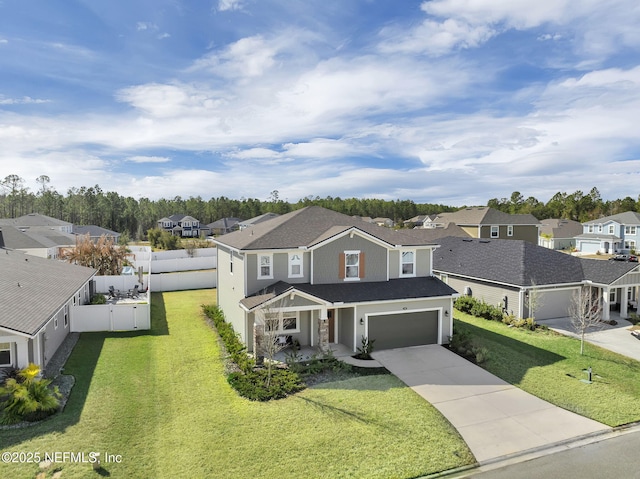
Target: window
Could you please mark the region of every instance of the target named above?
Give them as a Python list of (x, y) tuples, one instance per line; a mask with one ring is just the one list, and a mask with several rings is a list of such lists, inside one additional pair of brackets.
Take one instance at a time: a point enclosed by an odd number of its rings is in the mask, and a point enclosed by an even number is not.
[(258, 265), (258, 279), (272, 279), (273, 277), (272, 255), (259, 255), (258, 260), (259, 264)]
[(349, 252), (345, 252), (345, 273), (344, 275), (345, 279), (352, 280), (359, 279), (360, 275), (360, 251), (351, 251)]
[(12, 365), (11, 358), (11, 343), (0, 343), (0, 366), (10, 366)]
[(625, 240), (624, 245), (624, 249), (629, 250), (635, 250), (636, 248), (636, 242), (633, 240)]
[(281, 333), (295, 333), (299, 332), (299, 320), (297, 312), (290, 312), (280, 313), (276, 312), (274, 313), (270, 313), (269, 317), (265, 318), (265, 330), (270, 332)]
[(593, 225), (589, 225), (588, 228), (588, 233), (593, 233), (594, 231), (594, 227)]
[(507, 236), (511, 237), (512, 235), (513, 237), (513, 225), (508, 225), (507, 228)]
[(297, 252), (289, 254), (289, 277), (303, 277), (303, 269), (302, 254)]
[(602, 225), (600, 225), (602, 224), (598, 225), (598, 232), (602, 232)]
[(401, 253), (400, 276), (415, 276), (415, 251), (403, 251)]
[(636, 235), (636, 226), (625, 226), (625, 235)]
[(610, 225), (609, 228), (609, 234), (614, 234), (615, 230), (615, 226), (614, 225)]
[(230, 264), (229, 262), (230, 268), (230, 273), (233, 274), (233, 270), (234, 256), (233, 251), (230, 251)]
[(69, 309), (68, 305), (65, 305), (64, 312), (64, 327), (67, 328), (68, 326)]
[(499, 226), (491, 226), (491, 232), (490, 234), (491, 238), (498, 238), (499, 236)]

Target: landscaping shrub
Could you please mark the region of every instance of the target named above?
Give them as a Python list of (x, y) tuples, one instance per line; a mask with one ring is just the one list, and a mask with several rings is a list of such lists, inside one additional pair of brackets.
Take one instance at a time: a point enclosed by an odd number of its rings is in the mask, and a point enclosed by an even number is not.
[(475, 298), (468, 296), (463, 296), (456, 299), (453, 306), (460, 311), (474, 316), (483, 318), (488, 320), (501, 321), (503, 320), (504, 313), (501, 307), (493, 306), (487, 303), (483, 300), (478, 300)]
[(473, 341), (471, 333), (466, 330), (454, 331), (453, 336), (449, 336), (449, 349), (450, 349), (457, 354), (479, 365), (480, 365), (487, 361), (489, 357), (489, 348), (477, 346)]
[(305, 388), (304, 384), (296, 373), (285, 369), (276, 369), (272, 370), (269, 388), (266, 386), (268, 375), (267, 371), (263, 369), (260, 369), (246, 373), (237, 372), (231, 373), (228, 377), (228, 381), (235, 390), (242, 396), (251, 400), (261, 401), (265, 401), (284, 398)]
[(225, 320), (224, 314), (218, 306), (213, 305), (203, 305), (202, 308), (206, 316), (212, 320), (217, 330), (219, 335), (223, 342), (228, 354), (241, 371), (247, 373), (253, 370), (255, 362), (247, 353), (246, 347), (242, 343), (238, 334), (233, 328), (232, 325)]
[(473, 297), (469, 296), (461, 296), (455, 300), (454, 305), (455, 308), (462, 312), (470, 314), (471, 309), (477, 301)]
[(90, 305), (91, 304), (93, 305), (106, 304), (106, 296), (102, 294), (95, 294), (91, 299)]
[(18, 373), (19, 379), (9, 377), (0, 388), (0, 396), (4, 399), (0, 405), (1, 412), (0, 419), (0, 424), (13, 424), (23, 421), (35, 421), (40, 420), (54, 413), (57, 409), (61, 395), (57, 387), (50, 389), (51, 380), (37, 378), (41, 368), (31, 362), (28, 367), (23, 369)]
[(247, 353), (246, 348), (233, 328), (225, 319), (223, 311), (217, 306), (203, 305), (202, 309), (206, 316), (212, 320), (227, 351), (232, 360), (241, 371), (230, 373), (227, 378), (230, 385), (242, 396), (252, 400), (265, 401), (282, 398), (306, 388), (299, 375), (295, 371), (275, 368), (271, 370), (271, 376), (266, 369), (255, 369), (256, 363)]

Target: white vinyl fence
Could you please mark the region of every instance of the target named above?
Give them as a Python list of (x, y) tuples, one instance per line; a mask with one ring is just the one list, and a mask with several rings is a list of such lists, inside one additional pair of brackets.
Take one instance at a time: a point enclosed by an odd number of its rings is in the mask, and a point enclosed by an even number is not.
[(94, 276), (95, 283), (95, 287), (94, 291), (97, 293), (108, 294), (109, 287), (113, 286), (115, 290), (126, 291), (130, 289), (134, 289), (135, 285), (138, 284), (141, 291), (146, 291), (149, 286), (149, 274), (142, 274), (142, 286), (140, 286), (139, 277), (136, 273), (135, 275), (103, 276)]
[(147, 330), (151, 329), (150, 308), (150, 303), (90, 305), (84, 305), (71, 309), (70, 324), (72, 332), (118, 331), (124, 331)]
[(217, 276), (215, 271), (209, 270), (205, 271), (191, 271), (170, 273), (152, 274), (150, 282), (151, 284), (150, 289), (155, 292), (176, 291), (198, 289), (207, 289), (217, 287)]

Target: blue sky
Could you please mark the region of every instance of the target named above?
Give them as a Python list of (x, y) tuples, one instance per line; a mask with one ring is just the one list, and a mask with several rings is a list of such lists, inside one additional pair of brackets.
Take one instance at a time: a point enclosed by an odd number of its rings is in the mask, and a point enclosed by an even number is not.
[(52, 187), (64, 194), (69, 187), (94, 186), (135, 198), (218, 197), (267, 199), (273, 190), (292, 203), (305, 196), (373, 197), (461, 205), (486, 204), (487, 199), (507, 197), (514, 191), (546, 201), (557, 192), (589, 191), (595, 185), (605, 199), (639, 195), (640, 169), (640, 4), (635, 0), (438, 0), (426, 1), (306, 0), (124, 1), (54, 0), (0, 0), (0, 178), (18, 173), (34, 191), (38, 175), (49, 175)]

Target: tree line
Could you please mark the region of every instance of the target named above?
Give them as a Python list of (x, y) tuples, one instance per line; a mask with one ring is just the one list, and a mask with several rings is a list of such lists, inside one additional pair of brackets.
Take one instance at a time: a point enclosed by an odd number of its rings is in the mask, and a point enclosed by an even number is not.
[(324, 198), (309, 196), (292, 203), (280, 199), (278, 191), (274, 189), (266, 201), (253, 198), (234, 199), (223, 196), (215, 197), (205, 200), (200, 196), (185, 198), (179, 196), (169, 199), (152, 200), (144, 197), (138, 199), (122, 196), (116, 192), (103, 190), (99, 185), (69, 189), (63, 195), (50, 185), (49, 177), (42, 175), (37, 178), (38, 188), (35, 192), (25, 186), (25, 180), (17, 175), (9, 175), (0, 181), (0, 218), (13, 218), (32, 213), (39, 213), (78, 225), (95, 225), (128, 235), (132, 239), (146, 239), (148, 230), (156, 227), (159, 219), (176, 214), (185, 214), (197, 219), (204, 225), (226, 217), (235, 217), (246, 220), (269, 212), (283, 214), (306, 206), (317, 205), (349, 215), (380, 217), (388, 217), (400, 222), (420, 214), (432, 214), (456, 209), (446, 205), (425, 203), (421, 204), (408, 200), (392, 200), (328, 197)]
[(539, 220), (550, 218), (567, 219), (584, 222), (628, 211), (640, 212), (640, 195), (637, 200), (628, 196), (621, 199), (609, 200), (603, 200), (597, 188), (593, 187), (587, 195), (579, 190), (573, 193), (557, 192), (548, 202), (544, 203), (531, 196), (525, 199), (519, 191), (514, 191), (509, 198), (493, 198), (488, 201), (487, 206), (512, 214), (531, 214)]
[[(431, 203), (416, 203), (411, 200), (385, 200), (373, 198), (351, 198), (308, 196), (294, 203), (281, 200), (277, 190), (272, 191), (268, 199), (263, 201), (253, 198), (232, 199), (224, 196), (214, 197), (206, 200), (199, 196), (186, 198), (157, 199), (126, 197), (112, 191), (103, 191), (99, 185), (69, 189), (63, 195), (50, 185), (50, 178), (42, 174), (36, 180), (39, 186), (37, 191), (31, 191), (25, 184), (25, 180), (17, 175), (9, 175), (0, 182), (0, 218), (14, 218), (30, 213), (38, 213), (60, 219), (78, 225), (96, 225), (125, 234), (131, 238), (146, 239), (147, 231), (155, 227), (160, 218), (176, 214), (191, 215), (205, 225), (226, 217), (248, 219), (269, 212), (283, 214), (307, 206), (316, 205), (352, 216), (387, 217), (398, 223), (418, 215), (455, 211), (457, 207)], [(603, 201), (596, 187), (587, 194), (577, 191), (571, 194), (558, 192), (546, 204), (533, 197), (524, 198), (520, 192), (514, 191), (510, 198), (492, 198), (486, 205), (511, 214), (531, 213), (538, 219), (553, 218), (566, 218), (582, 222), (625, 211), (640, 211), (640, 202), (629, 197), (611, 201)]]

